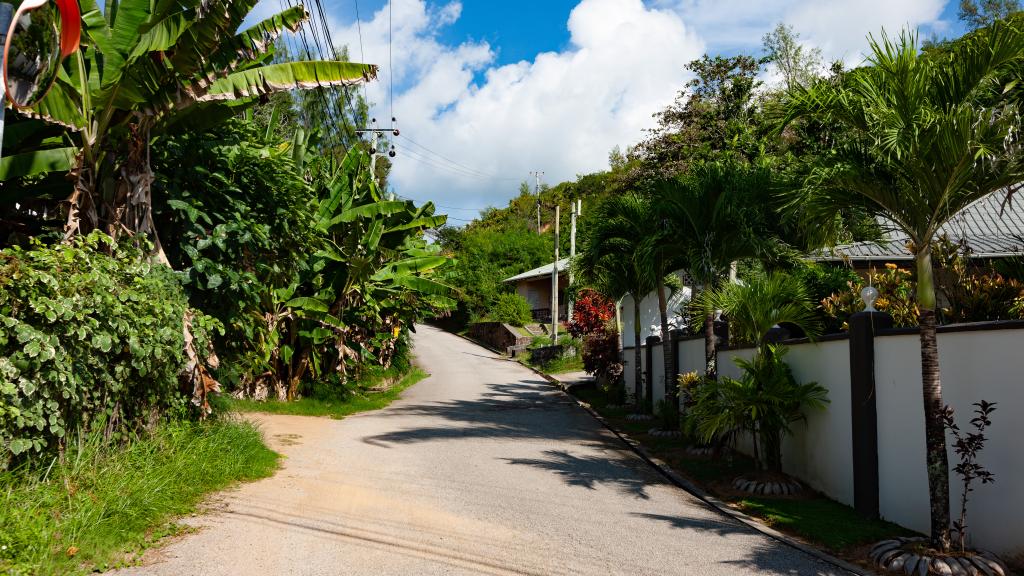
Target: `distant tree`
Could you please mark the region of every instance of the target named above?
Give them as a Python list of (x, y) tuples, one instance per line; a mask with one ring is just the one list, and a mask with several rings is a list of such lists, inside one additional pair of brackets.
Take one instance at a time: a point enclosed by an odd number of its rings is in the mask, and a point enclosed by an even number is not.
[(761, 83), (760, 77), (765, 61), (746, 55), (705, 57), (691, 62), (686, 67), (696, 75), (677, 96), (674, 102), (655, 115), (659, 127), (649, 130), (649, 136), (633, 150), (633, 157), (640, 161), (632, 176), (634, 181), (650, 181), (683, 173), (695, 162), (727, 156), (749, 160), (759, 156), (763, 142), (756, 134), (754, 120), (757, 114), (756, 95)]
[(997, 20), (1003, 19), (1022, 9), (1020, 0), (960, 0), (959, 19), (972, 29), (981, 28), (991, 24)]
[(791, 89), (795, 86), (808, 84), (821, 76), (824, 67), (820, 48), (801, 45), (799, 41), (800, 35), (794, 31), (793, 27), (780, 22), (774, 30), (764, 35), (763, 40), (763, 47), (769, 61), (776, 67), (783, 78), (783, 83), (787, 89)]

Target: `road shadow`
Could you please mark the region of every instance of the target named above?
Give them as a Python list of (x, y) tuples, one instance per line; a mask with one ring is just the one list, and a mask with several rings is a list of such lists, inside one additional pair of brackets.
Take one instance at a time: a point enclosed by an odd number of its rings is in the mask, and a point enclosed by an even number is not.
[(545, 458), (504, 458), (510, 465), (527, 466), (552, 472), (559, 477), (568, 485), (595, 490), (598, 485), (609, 485), (625, 493), (641, 499), (649, 499), (648, 488), (654, 485), (664, 483), (663, 479), (649, 472), (643, 462), (625, 453), (611, 454), (606, 452), (593, 456), (584, 456), (574, 455), (564, 450), (548, 450), (544, 452)]
[(428, 425), (403, 428), (381, 434), (363, 437), (362, 442), (386, 448), (390, 445), (479, 438), (536, 439), (568, 439), (584, 441), (600, 438), (599, 429), (590, 417), (576, 408), (571, 400), (544, 381), (531, 379), (513, 382), (483, 384), (484, 391), (476, 398), (394, 406), (374, 416), (382, 418), (399, 419), (414, 417), (424, 418)]
[[(719, 563), (755, 571), (759, 574), (794, 576), (831, 576), (836, 575), (853, 576), (848, 572), (816, 559), (779, 541), (768, 538), (760, 538), (761, 542), (755, 545), (745, 547), (745, 557), (729, 560), (723, 560)], [(712, 534), (725, 538), (755, 534), (754, 530), (736, 520), (724, 516), (699, 518), (676, 515), (667, 515), (648, 513), (633, 513), (634, 516), (666, 523), (676, 529), (695, 532), (703, 537)], [(794, 562), (794, 558), (800, 558), (801, 562)]]

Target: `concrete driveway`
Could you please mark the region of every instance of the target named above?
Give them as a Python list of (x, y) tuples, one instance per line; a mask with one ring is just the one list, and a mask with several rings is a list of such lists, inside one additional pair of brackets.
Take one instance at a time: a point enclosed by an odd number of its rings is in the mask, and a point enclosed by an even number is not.
[(260, 416), (269, 441), (286, 456), (282, 470), (271, 478), (239, 488), (221, 497), (210, 514), (195, 519), (201, 530), (157, 551), (145, 566), (119, 572), (142, 575), (401, 575), (522, 574), (549, 576), (572, 574), (807, 575), (843, 573), (831, 566), (762, 535), (722, 515), (660, 477), (574, 403), (530, 371), (452, 335), (422, 326), (414, 339), (420, 365), (431, 374), (386, 410), (354, 416), (341, 421), (304, 417)]

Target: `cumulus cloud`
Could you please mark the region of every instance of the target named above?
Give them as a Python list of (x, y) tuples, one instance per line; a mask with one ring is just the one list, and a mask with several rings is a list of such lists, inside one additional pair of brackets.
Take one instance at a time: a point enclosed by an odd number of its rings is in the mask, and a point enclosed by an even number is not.
[[(565, 23), (571, 39), (562, 51), (538, 53), (533, 59), (498, 66), (495, 48), (484, 42), (443, 43), (438, 36), (459, 19), (462, 5), (459, 1), (391, 0), (393, 70), (389, 69), (389, 13), (387, 5), (362, 22), (362, 51), (356, 22), (329, 21), (336, 41), (348, 44), (352, 57), (381, 65), (379, 81), (367, 87), (374, 115), (386, 126), (390, 117), (389, 86), (393, 76), (395, 88), (394, 108), (402, 133), (391, 179), (397, 193), (420, 201), (431, 200), (449, 207), (503, 206), (533, 170), (545, 170), (547, 182), (554, 183), (606, 167), (610, 149), (636, 143), (653, 123), (651, 115), (669, 104), (688, 79), (685, 64), (707, 52), (758, 51), (762, 35), (780, 21), (793, 25), (806, 43), (821, 47), (827, 60), (842, 58), (849, 64), (860, 64), (868, 32), (909, 26), (941, 31), (946, 24), (940, 19), (945, 0), (682, 0), (580, 0)], [(455, 211), (451, 215), (464, 218), (472, 214)]]
[[(393, 0), (395, 84), (403, 87), (394, 104), (403, 136), (398, 138), (399, 152), (391, 178), (398, 193), (418, 200), (433, 199), (442, 205), (461, 206), (503, 205), (532, 170), (545, 170), (546, 180), (553, 183), (605, 167), (610, 149), (637, 141), (652, 121), (651, 115), (671, 101), (686, 79), (684, 65), (704, 52), (704, 44), (676, 11), (645, 6), (641, 0), (582, 0), (566, 22), (571, 39), (565, 51), (540, 53), (533, 60), (495, 66), (495, 51), (485, 43), (467, 42), (457, 46), (442, 45), (436, 38), (439, 31), (459, 17), (459, 3), (429, 6), (421, 0)], [(366, 59), (383, 65), (380, 82), (369, 91), (379, 119), (387, 118), (387, 7), (362, 26)], [(404, 137), (476, 172), (476, 176), (406, 141)], [(355, 29), (342, 27), (337, 36), (354, 38)], [(487, 179), (478, 173), (504, 178)]]

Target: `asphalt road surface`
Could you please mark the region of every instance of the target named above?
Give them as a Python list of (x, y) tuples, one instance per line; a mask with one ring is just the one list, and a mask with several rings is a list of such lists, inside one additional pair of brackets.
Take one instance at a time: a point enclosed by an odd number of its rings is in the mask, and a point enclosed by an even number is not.
[(208, 514), (189, 520), (199, 529), (150, 554), (144, 566), (118, 572), (135, 575), (414, 575), (523, 574), (540, 576), (621, 574), (626, 575), (814, 575), (844, 572), (739, 524), (664, 480), (568, 398), (528, 370), (457, 337), (429, 327), (418, 327), (415, 344), (418, 363), (431, 374), (387, 409), (340, 420), (268, 415), (258, 417), (272, 446), (285, 456), (282, 469), (272, 478), (242, 486), (215, 499)]

